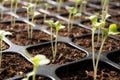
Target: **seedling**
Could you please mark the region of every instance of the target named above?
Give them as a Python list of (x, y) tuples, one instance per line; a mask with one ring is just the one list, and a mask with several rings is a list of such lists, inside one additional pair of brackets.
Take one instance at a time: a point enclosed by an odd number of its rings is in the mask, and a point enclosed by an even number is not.
[(87, 0), (81, 0), (80, 3), (80, 7), (79, 11), (81, 14), (81, 12), (86, 10), (86, 8)]
[(54, 23), (53, 25), (54, 21), (52, 20), (46, 20), (45, 23), (48, 23), (50, 27), (51, 39), (51, 46), (53, 54), (54, 57), (54, 49), (53, 42), (53, 38), (52, 33), (53, 35), (53, 31)]
[[(51, 41), (52, 53), (54, 59), (56, 57), (57, 49), (57, 45), (58, 35), (58, 31), (63, 28), (65, 27), (63, 26), (57, 21), (58, 22), (53, 22), (52, 20), (51, 20), (44, 21), (50, 25), (51, 38)], [(55, 32), (56, 36), (55, 40), (55, 44), (53, 46), (53, 38), (52, 33), (53, 35), (53, 28), (55, 28)]]
[[(0, 18), (2, 21), (3, 17), (3, 11), (1, 11), (1, 18)], [(4, 6), (5, 2), (5, 0), (2, 0), (2, 6)]]
[[(112, 24), (109, 26), (109, 30), (108, 31), (105, 27), (104, 29), (104, 24), (106, 24), (102, 22), (98, 22), (98, 17), (95, 15), (91, 16), (90, 18), (92, 25), (92, 59), (93, 63), (94, 75), (94, 80), (96, 80), (97, 74), (98, 62), (99, 64), (100, 55), (102, 52), (103, 44), (104, 46), (105, 41), (109, 35), (113, 35), (120, 34), (120, 32), (117, 31), (117, 27), (116, 24)], [(98, 49), (98, 53), (96, 63), (95, 60), (95, 49), (94, 44), (95, 46), (94, 40), (95, 32), (98, 28), (99, 29), (103, 32), (102, 36), (103, 34), (102, 39), (99, 50)]]
[[(12, 0), (10, 1), (11, 7), (11, 13), (13, 9), (14, 0)], [(13, 16), (11, 16), (11, 26), (13, 26)]]
[(50, 64), (50, 60), (46, 58), (47, 57), (41, 54), (39, 54), (33, 57), (32, 58), (27, 50), (25, 52), (32, 62), (33, 64), (33, 71), (29, 73), (28, 72), (27, 78), (21, 79), (24, 80), (29, 80), (29, 77), (32, 76), (32, 80), (37, 80), (35, 79), (37, 70), (39, 66), (48, 64), (49, 62)]
[(3, 42), (3, 38), (7, 35), (12, 35), (12, 33), (8, 32), (9, 31), (0, 30), (0, 69), (1, 67), (2, 54), (2, 50)]
[[(48, 4), (45, 4), (45, 9), (47, 12), (49, 7)], [(46, 19), (46, 13), (44, 13), (44, 23)]]
[(83, 0), (75, 0), (75, 7), (78, 12), (78, 7), (79, 3)]
[(68, 31), (69, 33), (71, 29), (73, 24), (69, 21), (73, 20), (74, 22), (74, 17), (77, 12), (76, 8), (75, 7), (71, 7), (69, 10), (69, 14), (68, 23)]
[(61, 6), (61, 4), (64, 2), (61, 0), (57, 0), (57, 5), (58, 3), (57, 8), (57, 12), (60, 12)]
[[(27, 33), (28, 31), (28, 38), (32, 38), (32, 25), (31, 27), (28, 23)], [(31, 5), (29, 2), (26, 7), (27, 11), (27, 18), (29, 22), (30, 13), (30, 9)], [(32, 22), (34, 19), (34, 14), (32, 17)]]
[[(18, 0), (16, 0), (15, 5), (14, 13), (16, 14), (17, 10), (18, 2)], [(15, 17), (13, 17), (13, 21), (12, 25), (14, 28), (15, 24)]]
[(57, 49), (57, 43), (58, 37), (58, 33), (60, 29), (64, 28), (64, 25), (63, 27), (61, 23), (57, 21), (57, 22), (54, 23), (54, 24), (56, 31), (55, 30), (56, 37), (55, 41), (54, 50), (53, 57), (55, 58), (56, 57)]

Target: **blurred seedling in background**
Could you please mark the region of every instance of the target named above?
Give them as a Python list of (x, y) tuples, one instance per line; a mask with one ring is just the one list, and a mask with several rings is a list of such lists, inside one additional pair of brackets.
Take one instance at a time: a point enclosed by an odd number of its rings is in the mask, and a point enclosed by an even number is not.
[(63, 0), (57, 0), (57, 12), (60, 12), (61, 6), (63, 2)]
[(77, 13), (77, 9), (74, 7), (70, 7), (66, 9), (69, 11), (68, 21), (68, 24), (67, 29), (68, 27), (68, 32), (70, 32), (70, 30), (71, 30), (73, 25), (74, 17), (81, 16), (81, 13)]

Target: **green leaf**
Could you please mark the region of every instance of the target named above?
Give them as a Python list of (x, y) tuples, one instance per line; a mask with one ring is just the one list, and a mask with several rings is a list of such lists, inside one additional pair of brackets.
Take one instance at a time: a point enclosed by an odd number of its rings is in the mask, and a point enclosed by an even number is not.
[(96, 24), (98, 20), (97, 16), (95, 15), (93, 15), (89, 17), (90, 20), (92, 24)]
[(78, 3), (82, 0), (75, 0), (75, 3)]
[(54, 27), (54, 21), (52, 20), (45, 20), (45, 23), (47, 23), (51, 26), (49, 27)]
[(118, 32), (117, 27), (117, 25), (115, 24), (111, 24), (109, 27), (109, 34), (115, 35), (120, 34), (120, 32)]
[(75, 16), (76, 17), (82, 16), (82, 13), (76, 13)]
[(50, 61), (50, 60), (46, 58), (46, 56), (38, 54), (39, 55), (34, 56), (36, 57), (31, 58), (32, 62), (36, 65), (44, 65), (49, 63)]

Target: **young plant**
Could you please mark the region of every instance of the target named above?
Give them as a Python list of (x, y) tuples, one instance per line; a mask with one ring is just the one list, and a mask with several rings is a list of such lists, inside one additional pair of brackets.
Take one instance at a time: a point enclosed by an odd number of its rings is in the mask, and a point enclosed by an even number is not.
[[(15, 7), (14, 12), (16, 15), (18, 4), (18, 0), (15, 1)], [(15, 17), (13, 17), (13, 21), (12, 25), (14, 28), (15, 24)]]
[(79, 11), (81, 14), (81, 12), (86, 10), (86, 8), (87, 0), (81, 0), (80, 3), (80, 7)]
[[(94, 80), (96, 80), (97, 74), (97, 70), (100, 57), (101, 52), (102, 54), (102, 49), (105, 42), (105, 41), (109, 35), (113, 35), (120, 34), (120, 32), (117, 31), (117, 27), (116, 24), (112, 24), (109, 26), (109, 30), (108, 30), (102, 26), (105, 24), (101, 22), (98, 22), (98, 17), (95, 15), (91, 16), (90, 18), (92, 25), (92, 58), (94, 73)], [(95, 33), (98, 28), (103, 32), (102, 36), (103, 34), (102, 41), (98, 43), (100, 43), (100, 47), (98, 51), (97, 59), (95, 61), (95, 45), (94, 47), (95, 43), (94, 41)]]
[(0, 67), (1, 69), (1, 64), (2, 56), (2, 52), (3, 40), (4, 36), (8, 35), (12, 35), (13, 34), (7, 31), (1, 30), (0, 31)]
[[(28, 31), (28, 38), (32, 38), (32, 25), (31, 27), (28, 23), (27, 33)], [(29, 2), (26, 7), (27, 11), (27, 18), (29, 22), (30, 13), (30, 9), (31, 5)], [(32, 16), (32, 21), (34, 18), (34, 16)]]
[(60, 12), (61, 6), (61, 4), (64, 2), (61, 0), (57, 0), (57, 5), (58, 3), (57, 8), (57, 12)]
[(78, 12), (78, 7), (79, 3), (83, 0), (75, 0), (75, 7)]
[[(56, 22), (51, 21), (53, 20), (48, 20), (44, 22), (48, 23), (50, 25), (51, 39), (51, 45), (53, 58), (57, 57), (56, 56), (57, 50), (57, 45), (58, 35), (58, 31), (66, 26), (62, 26), (58, 21)], [(55, 40), (55, 44), (53, 44), (53, 35), (52, 37), (53, 32), (53, 28), (55, 28), (55, 32), (56, 36)]]
[(53, 35), (52, 37), (53, 32), (54, 22), (53, 20), (46, 20), (45, 23), (49, 24), (50, 28), (50, 32), (51, 34), (50, 33), (51, 39), (51, 47), (53, 55), (54, 57), (54, 52), (53, 39)]
[[(3, 11), (1, 11), (1, 18), (0, 18), (2, 21), (3, 17)], [(4, 6), (5, 2), (5, 0), (2, 0), (2, 6)]]
[(73, 24), (69, 21), (73, 20), (74, 22), (74, 17), (77, 12), (76, 8), (75, 7), (71, 7), (69, 10), (69, 14), (68, 23), (68, 31), (69, 33), (71, 29)]
[[(49, 7), (48, 4), (45, 4), (45, 9), (47, 12)], [(46, 13), (44, 13), (44, 23), (46, 19)]]
[(36, 76), (37, 68), (42, 65), (44, 65), (50, 63), (50, 60), (46, 58), (46, 56), (39, 54), (33, 57), (32, 58), (27, 50), (25, 52), (30, 59), (33, 63), (33, 71), (27, 74), (27, 78), (21, 79), (24, 80), (29, 80), (29, 77), (32, 76), (32, 80), (37, 80), (35, 78)]
[(56, 36), (55, 40), (54, 51), (53, 56), (55, 59), (57, 51), (57, 46), (58, 34), (59, 30), (65, 27), (66, 26), (64, 26), (58, 21), (57, 20), (54, 24), (55, 28), (55, 32)]

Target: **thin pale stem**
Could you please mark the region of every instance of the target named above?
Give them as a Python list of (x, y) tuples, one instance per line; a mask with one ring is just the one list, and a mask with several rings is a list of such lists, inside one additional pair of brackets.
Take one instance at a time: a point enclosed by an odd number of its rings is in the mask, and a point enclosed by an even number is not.
[[(14, 11), (15, 15), (17, 11), (16, 10), (17, 10), (18, 0), (16, 0), (15, 6), (15, 11), (14, 9), (15, 13)], [(15, 25), (15, 17), (13, 17), (13, 28)]]
[(33, 69), (34, 73), (32, 79), (33, 80), (37, 80), (35, 79), (38, 66), (39, 65), (34, 65)]
[(54, 50), (53, 41), (52, 30), (52, 26), (50, 27), (51, 37), (51, 45), (53, 57), (54, 57), (54, 52), (55, 54)]
[(92, 59), (94, 72), (94, 76), (94, 80), (96, 80), (96, 76), (97, 76), (95, 73), (96, 72), (95, 67), (95, 53), (94, 40), (94, 36), (96, 28), (93, 28), (92, 33)]
[[(12, 13), (13, 5), (14, 1), (12, 0), (11, 3), (11, 11)], [(11, 27), (13, 24), (13, 16), (11, 16)]]
[[(30, 25), (28, 23), (27, 33), (28, 31), (28, 38), (30, 38)], [(29, 22), (29, 6), (27, 9), (27, 18)]]
[(61, 8), (62, 0), (58, 0), (57, 12), (59, 12)]
[(58, 34), (58, 30), (56, 30), (56, 34), (55, 45), (55, 53), (54, 58), (56, 56), (57, 50), (57, 46)]
[(1, 69), (2, 57), (2, 42), (3, 42), (1, 38), (0, 43), (0, 67)]
[[(44, 24), (46, 19), (46, 14), (44, 14)], [(47, 4), (45, 10), (48, 11), (48, 6)]]
[(106, 39), (107, 39), (107, 36), (105, 36), (105, 38), (104, 36), (101, 44), (100, 49), (97, 56), (96, 65), (95, 64), (96, 68), (95, 66), (96, 72), (97, 75), (98, 62), (99, 64), (100, 57), (102, 50), (104, 44)]
[[(3, 9), (1, 12), (1, 21), (3, 18)], [(5, 1), (3, 0), (2, 2), (2, 6), (4, 6)]]
[(68, 25), (67, 29), (68, 27), (68, 32), (70, 32), (70, 23), (71, 25), (70, 20), (72, 15), (73, 14), (69, 13)]

